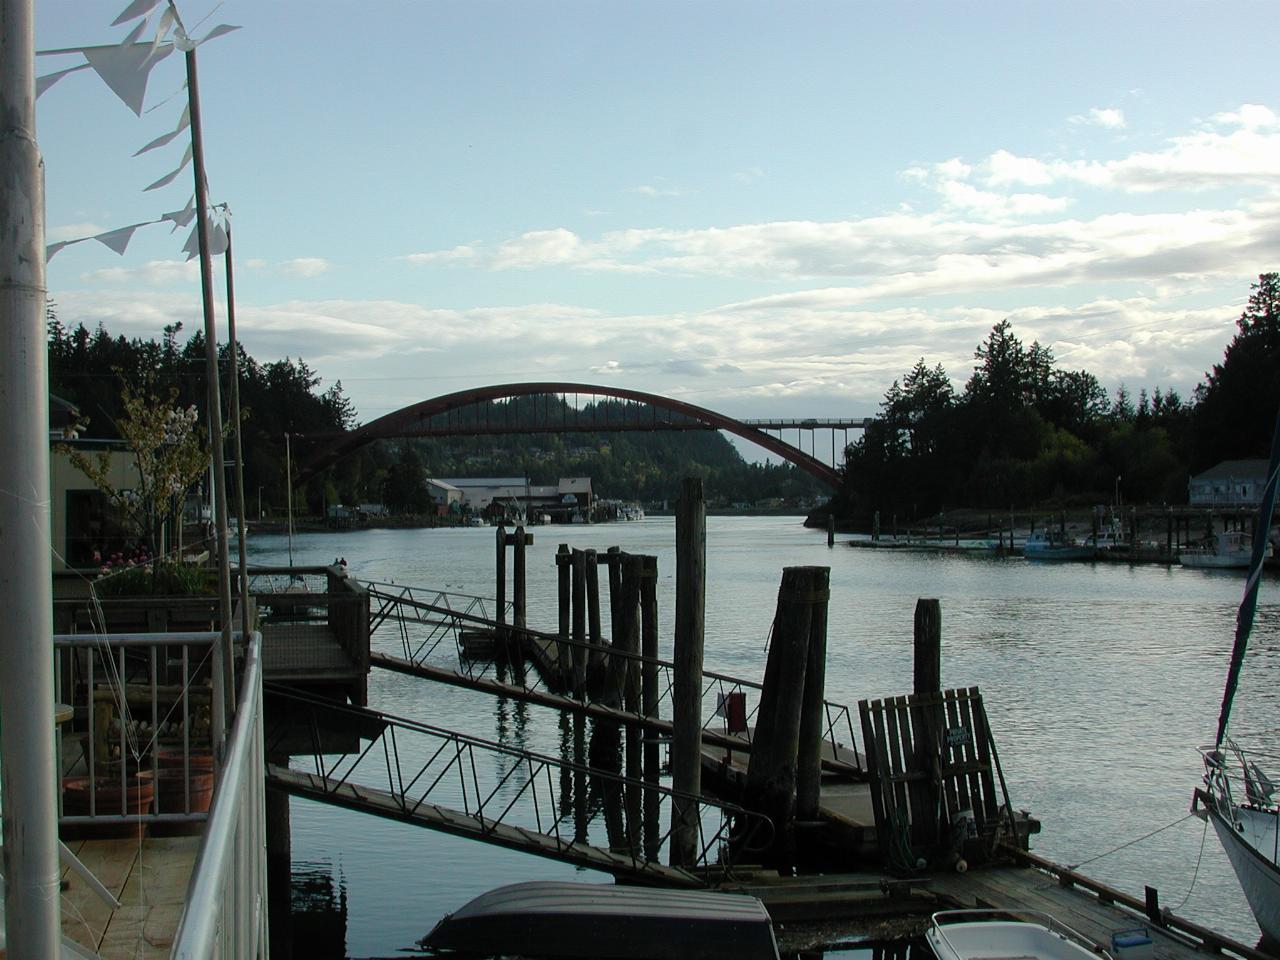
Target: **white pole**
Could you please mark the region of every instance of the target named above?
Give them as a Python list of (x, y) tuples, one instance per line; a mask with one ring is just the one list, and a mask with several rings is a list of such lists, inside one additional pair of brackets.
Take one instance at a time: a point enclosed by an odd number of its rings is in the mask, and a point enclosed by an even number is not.
[(35, 135), (34, 68), (34, 14), (32, 0), (0, 0), (0, 444), (0, 556), (0, 610), (5, 611), (0, 637), (0, 794), (3, 811), (3, 865), (8, 956), (57, 957), (61, 941), (54, 723), (47, 348), (45, 330), (45, 221), (43, 171)]

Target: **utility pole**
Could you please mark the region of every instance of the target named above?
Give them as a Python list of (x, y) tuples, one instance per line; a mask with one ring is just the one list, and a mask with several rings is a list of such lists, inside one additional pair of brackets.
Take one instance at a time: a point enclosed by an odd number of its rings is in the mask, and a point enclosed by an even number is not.
[(3, 809), (4, 904), (8, 955), (16, 957), (56, 957), (61, 939), (54, 714), (47, 345), (46, 341), (45, 216), (43, 171), (35, 134), (34, 13), (32, 0), (0, 0), (0, 434), (5, 448), (0, 460), (0, 546), (6, 561), (0, 568), (0, 609), (6, 611), (0, 641), (0, 756), (0, 793)]

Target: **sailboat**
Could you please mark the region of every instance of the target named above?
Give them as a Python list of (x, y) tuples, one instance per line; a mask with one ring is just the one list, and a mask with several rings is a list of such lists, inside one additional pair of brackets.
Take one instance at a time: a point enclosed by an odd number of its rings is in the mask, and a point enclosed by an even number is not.
[(1266, 941), (1280, 945), (1280, 807), (1275, 801), (1276, 786), (1254, 759), (1226, 734), (1256, 608), (1257, 596), (1277, 492), (1277, 479), (1280, 472), (1280, 420), (1278, 416), (1265, 490), (1259, 507), (1258, 535), (1254, 537), (1248, 576), (1238, 613), (1234, 644), (1214, 744), (1200, 748), (1205, 767), (1204, 784), (1193, 792), (1192, 812), (1213, 825)]

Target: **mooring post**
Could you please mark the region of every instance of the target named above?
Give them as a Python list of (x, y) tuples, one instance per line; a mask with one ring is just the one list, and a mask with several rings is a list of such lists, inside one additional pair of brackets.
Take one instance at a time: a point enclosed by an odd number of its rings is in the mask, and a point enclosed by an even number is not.
[(585, 698), (585, 679), (587, 663), (586, 636), (587, 622), (586, 597), (586, 572), (585, 555), (583, 551), (575, 548), (571, 553), (572, 577), (572, 629), (573, 695), (579, 698)]
[(583, 551), (583, 561), (587, 606), (588, 630), (588, 641), (594, 647), (601, 647), (603, 640), (602, 634), (597, 551), (589, 548)]
[(676, 514), (676, 619), (674, 635), (673, 717), (674, 727), (671, 749), (672, 784), (677, 796), (673, 798), (670, 861), (673, 866), (692, 866), (696, 860), (698, 828), (697, 802), (681, 795), (700, 796), (701, 751), (701, 707), (705, 614), (706, 511), (701, 478), (683, 478)]
[(914, 623), (914, 694), (935, 693), (941, 691), (941, 620), (940, 603), (939, 599), (921, 598), (916, 605)]
[[(269, 948), (278, 956), (289, 957), (292, 953), (291, 874), (291, 839), (289, 797), (283, 790), (267, 787), (265, 791), (265, 831), (267, 872), (268, 928)], [(272, 755), (270, 762), (288, 766), (288, 754)]]
[[(641, 712), (641, 680), (640, 663), (630, 655), (639, 654), (641, 645), (641, 624), (640, 601), (644, 564), (643, 557), (636, 555), (624, 555), (622, 575), (622, 618), (620, 635), (623, 639), (622, 648), (627, 655), (621, 662), (623, 705), (628, 713)], [(629, 848), (638, 852), (642, 839), (643, 796), (639, 784), (643, 775), (642, 761), (645, 730), (640, 724), (627, 724), (625, 734), (625, 774), (631, 782), (626, 789), (626, 818)]]
[[(656, 587), (658, 569), (656, 556), (644, 556), (640, 593), (641, 623), (641, 648), (645, 659), (642, 665), (642, 709), (646, 717), (657, 717), (659, 712), (658, 634)], [(645, 791), (644, 811), (645, 829), (645, 854), (648, 859), (657, 859), (661, 842), (659, 817), (661, 797), (655, 788), (660, 781), (661, 772), (658, 740), (652, 733), (647, 733), (644, 742), (644, 780), (650, 788)]]
[(507, 541), (505, 524), (499, 523), (496, 529), (495, 539), (496, 543), (495, 564), (496, 574), (495, 597), (496, 610), (495, 619), (500, 626), (506, 623), (506, 549)]
[(820, 796), (822, 750), (826, 739), (825, 694), (825, 669), (827, 638), (830, 568), (814, 566), (811, 584), (811, 606), (797, 763), (797, 819), (813, 822), (817, 820)]
[(828, 547), (834, 546), (835, 538), (835, 518), (833, 512), (827, 516), (827, 543)]
[(761, 695), (748, 766), (745, 804), (771, 818), (774, 828), (773, 861), (787, 864), (793, 859), (797, 768), (800, 743), (801, 718), (808, 659), (808, 647), (817, 572), (828, 568), (788, 567), (782, 573)]
[[(524, 526), (517, 526), (515, 530), (514, 543), (513, 597), (514, 603), (514, 624), (521, 630), (527, 627), (526, 551), (526, 547), (533, 543), (533, 535), (526, 533)], [(524, 643), (522, 634), (521, 643)]]
[(607, 572), (610, 592), (611, 638), (617, 637), (620, 631), (619, 622), (621, 583), (621, 549), (617, 546), (610, 546), (606, 552), (608, 568)]
[(571, 670), (571, 651), (567, 642), (570, 635), (571, 573), (571, 558), (568, 545), (562, 542), (558, 547), (556, 557), (558, 584), (558, 630), (559, 642), (557, 652), (558, 669), (562, 683), (567, 683)]

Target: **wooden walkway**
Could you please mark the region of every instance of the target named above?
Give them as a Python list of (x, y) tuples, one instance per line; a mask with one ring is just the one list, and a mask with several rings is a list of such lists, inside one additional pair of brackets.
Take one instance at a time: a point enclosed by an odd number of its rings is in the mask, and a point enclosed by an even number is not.
[(198, 835), (181, 837), (74, 841), (67, 844), (82, 862), (123, 905), (116, 911), (102, 901), (79, 874), (65, 865), (62, 870), (63, 889), (61, 903), (63, 934), (97, 953), (105, 960), (157, 960), (168, 957), (181, 915), (191, 872), (201, 839)]
[(341, 645), (328, 624), (289, 622), (273, 623), (268, 621), (261, 624), (264, 680), (283, 682), (346, 682), (361, 676), (363, 672)]

